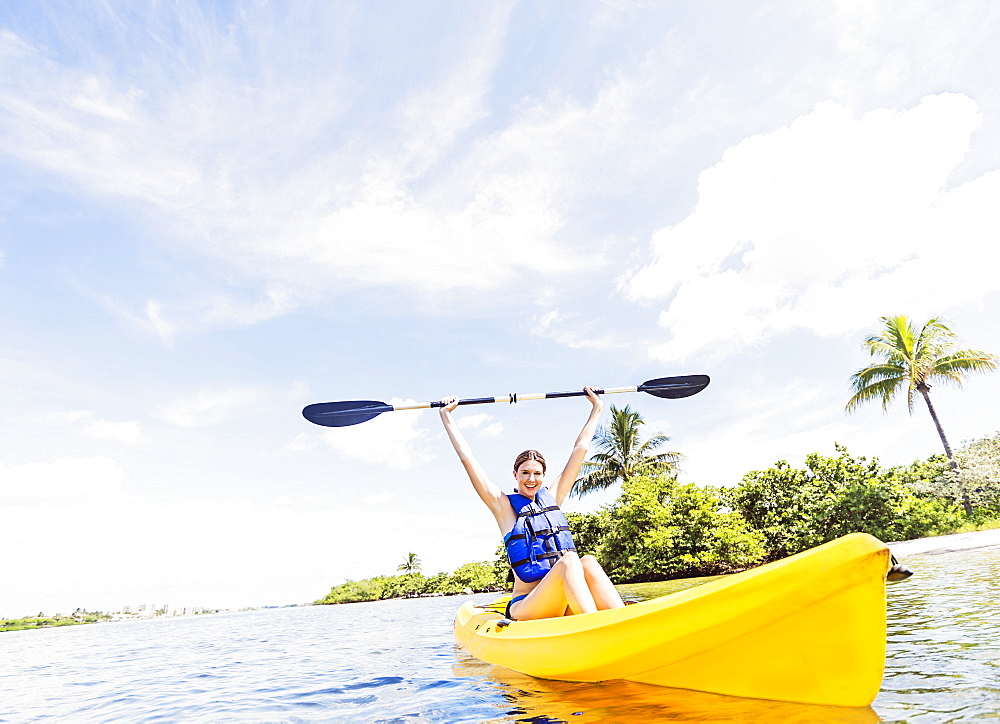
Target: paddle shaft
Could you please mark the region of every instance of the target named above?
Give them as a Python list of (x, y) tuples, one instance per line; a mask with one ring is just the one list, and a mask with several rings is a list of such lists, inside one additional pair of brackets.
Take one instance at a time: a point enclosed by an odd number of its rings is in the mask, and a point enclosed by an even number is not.
[[(576, 391), (541, 393), (511, 393), (502, 396), (462, 399), (457, 402), (458, 406), (467, 405), (501, 403), (506, 402), (512, 404), (523, 401), (545, 399), (586, 396), (586, 391)], [(394, 411), (403, 410), (437, 408), (444, 407), (445, 403), (441, 401), (421, 403), (390, 405)], [(599, 395), (639, 391), (637, 386), (612, 388), (594, 389), (595, 393)]]

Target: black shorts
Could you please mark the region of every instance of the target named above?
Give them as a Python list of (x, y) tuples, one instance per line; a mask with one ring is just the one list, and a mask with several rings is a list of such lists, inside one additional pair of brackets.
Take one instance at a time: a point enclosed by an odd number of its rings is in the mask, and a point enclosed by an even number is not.
[(513, 597), (508, 603), (505, 610), (505, 617), (509, 619), (514, 620), (511, 615), (511, 609), (512, 605), (526, 598), (528, 594), (524, 594), (519, 596)]

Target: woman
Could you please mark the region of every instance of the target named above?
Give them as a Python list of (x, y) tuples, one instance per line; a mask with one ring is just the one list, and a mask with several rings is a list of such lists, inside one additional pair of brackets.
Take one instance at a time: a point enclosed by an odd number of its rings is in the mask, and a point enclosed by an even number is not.
[(515, 576), (512, 598), (507, 607), (507, 618), (521, 620), (539, 619), (623, 607), (622, 599), (596, 559), (591, 555), (579, 556), (576, 551), (563, 514), (559, 509), (573, 487), (595, 432), (602, 408), (602, 401), (592, 388), (584, 387), (592, 406), (588, 419), (576, 441), (566, 466), (550, 488), (545, 487), (546, 462), (534, 449), (523, 452), (515, 460), (513, 473), (516, 484), (516, 495), (505, 495), (489, 478), (473, 455), (467, 442), (455, 424), (452, 414), (458, 403), (457, 397), (444, 398), (440, 413), (444, 427), (477, 493), (491, 511), (501, 531)]

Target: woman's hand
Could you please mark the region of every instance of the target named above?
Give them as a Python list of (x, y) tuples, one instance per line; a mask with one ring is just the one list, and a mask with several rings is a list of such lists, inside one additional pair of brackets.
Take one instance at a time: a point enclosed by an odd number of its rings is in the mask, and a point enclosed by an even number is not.
[(603, 408), (603, 401), (591, 386), (585, 386), (583, 389), (591, 403), (595, 412), (600, 413)]
[(459, 398), (456, 396), (447, 396), (441, 400), (443, 406), (439, 408), (439, 413), (442, 418), (443, 419), (453, 411), (458, 405)]

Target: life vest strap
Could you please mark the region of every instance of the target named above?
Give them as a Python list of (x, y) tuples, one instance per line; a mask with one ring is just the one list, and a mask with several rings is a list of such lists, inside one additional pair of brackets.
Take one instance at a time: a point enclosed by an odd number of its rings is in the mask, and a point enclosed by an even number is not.
[(517, 513), (517, 517), (528, 517), (542, 513), (561, 510), (557, 505), (553, 505), (533, 510), (529, 507), (526, 507)]
[[(566, 554), (567, 550), (560, 550), (542, 554), (536, 556), (536, 560), (541, 559), (561, 558)], [(513, 562), (510, 564), (512, 568), (516, 568), (520, 565), (531, 562), (527, 557), (525, 559)], [(575, 546), (569, 550), (576, 551)]]
[[(549, 537), (559, 532), (571, 530), (568, 525), (559, 525), (551, 528), (533, 531), (536, 537)], [(522, 539), (526, 539), (527, 535), (523, 533), (519, 534), (512, 534), (513, 532), (507, 534), (504, 538), (505, 543), (516, 540)]]

